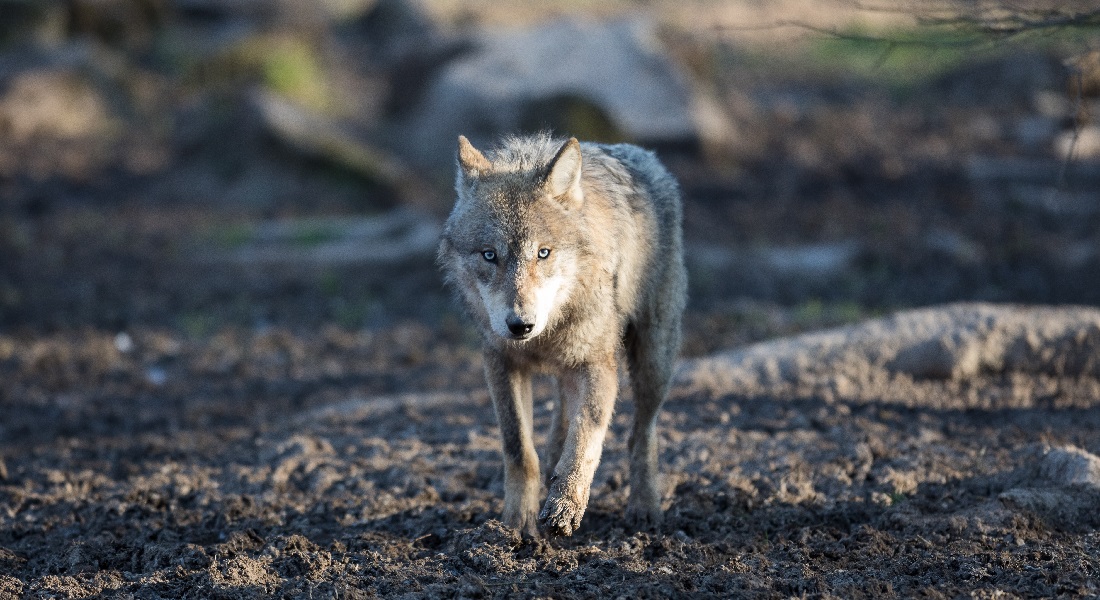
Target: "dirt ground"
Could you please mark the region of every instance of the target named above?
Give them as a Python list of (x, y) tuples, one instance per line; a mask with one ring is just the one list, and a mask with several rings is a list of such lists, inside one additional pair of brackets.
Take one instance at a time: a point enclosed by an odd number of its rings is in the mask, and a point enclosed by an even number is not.
[[(362, 219), (388, 214), (400, 201), (394, 191), (283, 147), (263, 129), (239, 80), (198, 84), (158, 65), (159, 50), (135, 50), (109, 38), (104, 48), (80, 43), (55, 52), (8, 53), (0, 65), (0, 209), (0, 598), (716, 597), (933, 598), (1100, 597), (1100, 490), (1057, 477), (1050, 461), (1100, 454), (1100, 383), (1093, 378), (994, 372), (944, 385), (942, 403), (899, 403), (839, 392), (750, 396), (675, 389), (659, 422), (668, 514), (660, 530), (635, 533), (624, 522), (629, 395), (621, 398), (582, 526), (571, 539), (523, 539), (497, 522), (503, 495), (497, 431), (482, 376), (477, 336), (442, 286), (430, 252), (384, 262), (238, 262), (223, 257), (250, 242), (261, 224), (331, 217)], [(1100, 200), (1096, 193), (1098, 151), (1062, 168), (1055, 138), (1092, 121), (1067, 114), (1064, 54), (1021, 47), (901, 88), (858, 77), (838, 77), (722, 55), (711, 85), (742, 136), (715, 156), (672, 154), (666, 158), (684, 186), (691, 289), (684, 354), (689, 357), (919, 306), (959, 300), (1100, 305)], [(111, 114), (116, 123), (100, 132), (79, 119), (24, 130), (4, 120), (14, 90), (56, 85), (71, 91), (62, 108)], [(538, 383), (535, 420), (541, 446), (549, 417), (548, 382)], [(327, 233), (308, 230), (291, 243), (292, 250), (324, 243)], [(839, 258), (825, 266), (798, 258), (807, 251)], [(1023, 376), (1042, 394), (1012, 396)], [(679, 52), (689, 62), (699, 49), (687, 43)], [(953, 408), (952, 395), (980, 400)], [(100, 105), (85, 89), (107, 90)]]
[[(306, 336), (275, 328), (265, 332), (224, 331), (199, 341), (152, 329), (132, 334), (127, 343), (101, 330), (0, 338), (4, 361), (4, 462), (0, 540), (0, 590), (5, 596), (54, 597), (672, 597), (684, 595), (766, 597), (1088, 597), (1100, 593), (1099, 490), (1061, 487), (1030, 472), (1035, 456), (1063, 446), (1100, 449), (1100, 401), (1093, 387), (1065, 385), (1068, 391), (1009, 408), (947, 410), (809, 397), (711, 398), (675, 393), (661, 419), (662, 462), (667, 473), (668, 518), (659, 532), (632, 532), (623, 524), (629, 401), (617, 413), (583, 526), (571, 539), (525, 540), (498, 523), (502, 492), (497, 433), (473, 347), (416, 324), (355, 332), (334, 328)], [(996, 377), (971, 383), (978, 390), (995, 390), (1007, 381)], [(550, 409), (539, 401), (535, 426), (545, 431)]]

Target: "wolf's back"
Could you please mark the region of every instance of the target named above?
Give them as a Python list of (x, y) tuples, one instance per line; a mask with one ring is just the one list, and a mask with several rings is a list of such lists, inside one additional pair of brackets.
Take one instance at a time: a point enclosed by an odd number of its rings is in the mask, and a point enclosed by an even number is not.
[(672, 243), (679, 247), (681, 235), (682, 211), (680, 191), (677, 182), (653, 152), (631, 144), (617, 144), (611, 145), (597, 144), (598, 149), (617, 160), (625, 166), (635, 181), (644, 188), (653, 202), (657, 217), (659, 234), (663, 245)]

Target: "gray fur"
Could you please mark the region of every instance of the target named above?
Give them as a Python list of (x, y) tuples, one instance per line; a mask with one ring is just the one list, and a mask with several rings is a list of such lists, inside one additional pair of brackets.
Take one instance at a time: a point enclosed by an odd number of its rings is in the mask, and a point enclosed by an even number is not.
[[(686, 289), (681, 230), (682, 212), (678, 185), (652, 153), (630, 145), (599, 145), (539, 136), (504, 138), (497, 148), (484, 155), (460, 137), (455, 206), (445, 226), (437, 257), (448, 282), (457, 290), (483, 334), (486, 377), (501, 429), (505, 474), (504, 523), (534, 535), (538, 522), (551, 533), (569, 535), (580, 525), (618, 390), (618, 367), (625, 357), (634, 390), (636, 413), (631, 439), (631, 489), (626, 516), (638, 526), (655, 526), (662, 516), (655, 429), (657, 412), (666, 397), (679, 344)], [(540, 372), (557, 376), (560, 392), (549, 438), (544, 475), (549, 494), (540, 512), (539, 458), (533, 446), (531, 375)], [(574, 178), (579, 155), (580, 176)]]

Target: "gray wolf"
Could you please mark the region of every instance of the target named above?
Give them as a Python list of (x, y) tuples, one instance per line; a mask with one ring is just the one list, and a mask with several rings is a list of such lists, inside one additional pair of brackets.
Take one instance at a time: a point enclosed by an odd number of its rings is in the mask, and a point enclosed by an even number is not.
[[(656, 434), (657, 414), (667, 395), (679, 347), (687, 284), (682, 245), (682, 210), (678, 184), (652, 153), (628, 144), (602, 145), (555, 139), (545, 135), (504, 138), (496, 148), (484, 155), (460, 135), (457, 154), (456, 201), (440, 240), (438, 259), (446, 280), (454, 287), (482, 332), (486, 379), (502, 435), (505, 495), (502, 521), (526, 534), (537, 535), (539, 524), (551, 535), (571, 535), (581, 523), (618, 392), (618, 369), (625, 361), (631, 377), (636, 410), (630, 440), (630, 491), (626, 515), (636, 527), (654, 527), (662, 517)], [(533, 443), (531, 375), (542, 372), (556, 376), (559, 395), (553, 414), (544, 474), (548, 496), (539, 511), (541, 489), (539, 459)]]

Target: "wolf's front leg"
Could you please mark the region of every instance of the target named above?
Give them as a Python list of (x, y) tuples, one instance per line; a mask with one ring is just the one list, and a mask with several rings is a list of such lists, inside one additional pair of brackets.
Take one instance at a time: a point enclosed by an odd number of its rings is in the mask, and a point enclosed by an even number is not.
[(559, 377), (565, 394), (577, 394), (566, 403), (568, 428), (561, 454), (550, 479), (548, 497), (538, 519), (551, 534), (570, 535), (578, 528), (587, 505), (592, 481), (601, 456), (603, 443), (609, 424), (618, 390), (617, 366), (614, 357), (602, 362), (584, 365)]
[(537, 536), (537, 517), (540, 490), (538, 458), (533, 441), (532, 408), (532, 387), (529, 373), (511, 368), (500, 355), (488, 352), (485, 358), (485, 369), (488, 385), (501, 431), (505, 497), (502, 521), (528, 535)]

